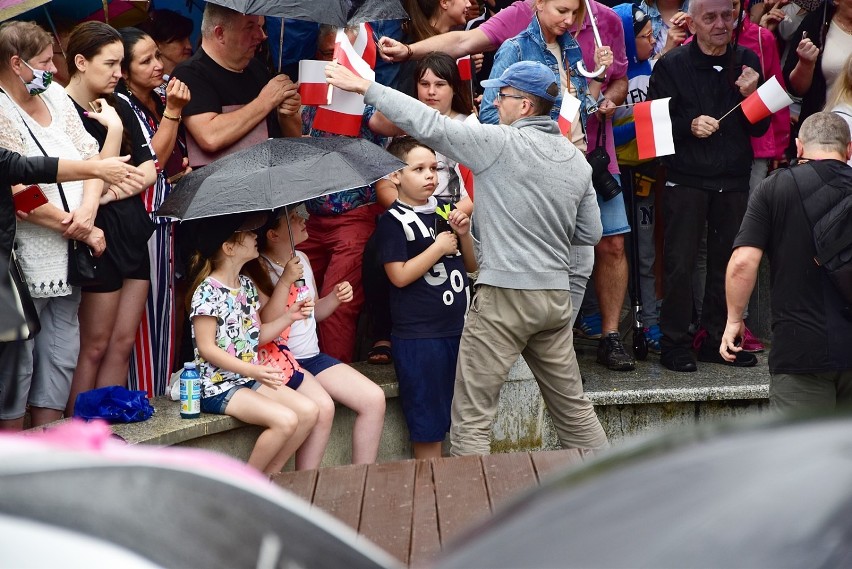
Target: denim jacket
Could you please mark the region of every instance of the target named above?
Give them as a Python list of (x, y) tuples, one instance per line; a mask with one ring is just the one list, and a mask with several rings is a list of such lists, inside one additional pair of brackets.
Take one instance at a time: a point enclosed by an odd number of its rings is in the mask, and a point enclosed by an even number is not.
[[(547, 48), (537, 17), (534, 16), (529, 26), (515, 37), (505, 41), (496, 53), (490, 78), (498, 78), (511, 65), (520, 61), (537, 61), (549, 66), (556, 76), (560, 77), (557, 60)], [(568, 76), (576, 91), (576, 96), (584, 104), (580, 104), (580, 118), (585, 132), (587, 114), (586, 109), (588, 86), (586, 79), (577, 71), (577, 65), (582, 59), (582, 54), (579, 46), (569, 31), (556, 39), (561, 48), (563, 61), (566, 63)], [(499, 90), (494, 88), (484, 90), (479, 119), (483, 123), (496, 124), (500, 121), (493, 103)], [(551, 112), (551, 119), (558, 120), (563, 94), (560, 85), (560, 94), (557, 98)]]

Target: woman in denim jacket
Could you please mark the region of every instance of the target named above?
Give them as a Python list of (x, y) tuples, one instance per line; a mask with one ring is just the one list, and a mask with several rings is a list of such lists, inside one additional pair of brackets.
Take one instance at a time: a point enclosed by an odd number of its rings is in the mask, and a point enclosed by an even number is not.
[[(580, 0), (536, 0), (536, 15), (526, 30), (502, 44), (495, 56), (490, 78), (497, 78), (511, 65), (519, 61), (538, 61), (550, 67), (556, 76), (561, 77), (561, 90), (550, 115), (555, 121), (558, 117), (567, 84), (570, 93), (581, 101), (578, 121), (576, 115), (572, 120), (572, 130), (569, 136), (573, 143), (585, 151), (584, 136), (588, 103), (593, 102), (588, 96), (589, 88), (586, 78), (577, 71), (577, 64), (583, 60), (579, 45), (568, 31), (575, 22), (582, 22), (585, 17), (585, 4)], [(480, 112), (480, 122), (498, 124), (497, 109), (493, 105), (498, 89), (485, 89)], [(594, 58), (598, 66), (612, 62), (612, 54), (604, 49), (598, 49)]]

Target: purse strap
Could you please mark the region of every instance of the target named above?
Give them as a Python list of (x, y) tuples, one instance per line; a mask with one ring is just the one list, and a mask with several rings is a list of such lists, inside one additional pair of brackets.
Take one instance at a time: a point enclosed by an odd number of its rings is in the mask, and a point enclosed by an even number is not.
[[(31, 129), (17, 104), (1, 87), (0, 92), (6, 95), (11, 101), (19, 115), (23, 123), (36, 145), (45, 157), (50, 157)], [(68, 213), (70, 213), (70, 209), (61, 183), (56, 182), (64, 209)]]

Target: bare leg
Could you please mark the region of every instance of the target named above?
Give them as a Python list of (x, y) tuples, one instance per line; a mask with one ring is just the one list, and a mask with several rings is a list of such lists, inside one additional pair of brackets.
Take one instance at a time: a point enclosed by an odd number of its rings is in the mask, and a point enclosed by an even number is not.
[(319, 410), (316, 404), (308, 398), (289, 388), (283, 387), (277, 389), (261, 386), (257, 392), (261, 394), (292, 411), (298, 419), (298, 427), (290, 439), (286, 441), (278, 453), (267, 466), (266, 471), (271, 474), (281, 471), (291, 456), (301, 447), (315, 425), (319, 414)]
[(301, 446), (296, 453), (295, 470), (307, 470), (320, 467), (331, 432), (334, 416), (335, 408), (333, 400), (316, 379), (309, 372), (305, 372), (305, 378), (296, 393), (312, 401), (318, 407), (318, 415), (316, 423)]
[(75, 401), (78, 394), (95, 388), (99, 370), (110, 342), (110, 337), (115, 326), (121, 294), (121, 290), (113, 292), (105, 293), (83, 293), (78, 314), (80, 330), (80, 350), (77, 366), (74, 373), (66, 411), (67, 417), (73, 415)]
[(108, 345), (99, 368), (95, 385), (99, 388), (114, 385), (126, 386), (130, 354), (133, 347), (146, 302), (149, 286), (149, 281), (126, 279), (121, 290), (117, 309), (119, 317), (115, 321)]
[(247, 423), (266, 427), (257, 440), (247, 463), (268, 475), (275, 473), (269, 469), (269, 465), (281, 451), (285, 444), (292, 440), (298, 427), (298, 418), (292, 410), (265, 396), (248, 388), (236, 390), (226, 408), (227, 414)]
[(370, 464), (376, 461), (384, 420), (386, 402), (384, 393), (380, 387), (351, 367), (345, 364), (338, 364), (327, 369), (316, 376), (317, 380), (334, 400), (351, 409), (357, 414), (353, 429), (352, 464)]
[(37, 407), (30, 407), (30, 414), (32, 423), (31, 428), (39, 427), (62, 418), (63, 416), (63, 411), (53, 409)]
[(627, 290), (628, 268), (624, 247), (624, 236), (620, 235), (604, 236), (595, 248), (594, 284), (600, 307), (603, 333), (617, 331), (621, 312)]
[(14, 432), (23, 430), (24, 418), (23, 416), (17, 419), (4, 420), (0, 420), (0, 431), (10, 431)]
[(442, 455), (442, 443), (440, 442), (421, 443), (413, 442), (412, 445), (415, 459), (423, 459), (440, 458)]

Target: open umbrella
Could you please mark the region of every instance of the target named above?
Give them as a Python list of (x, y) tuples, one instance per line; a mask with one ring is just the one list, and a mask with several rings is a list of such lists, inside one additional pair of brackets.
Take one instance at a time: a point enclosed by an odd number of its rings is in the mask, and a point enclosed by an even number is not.
[(398, 0), (317, 0), (208, 0), (214, 3), (242, 13), (302, 20), (341, 27), (364, 22), (385, 19), (404, 19), (408, 17)]
[(566, 567), (637, 568), (679, 567), (723, 568), (850, 567), (852, 563), (852, 418), (847, 414), (814, 420), (773, 420), (742, 429), (715, 425), (665, 436), (649, 443), (627, 447), (552, 480), (479, 527), (440, 562), (436, 568)]
[(33, 9), (48, 3), (51, 0), (0, 0), (0, 21), (5, 21)]
[(363, 139), (337, 137), (333, 138), (292, 138), (270, 139), (254, 146), (229, 155), (190, 173), (180, 181), (159, 209), (156, 215), (183, 220), (196, 219), (241, 212), (266, 211), (323, 195), (370, 184), (406, 165), (379, 146)]

